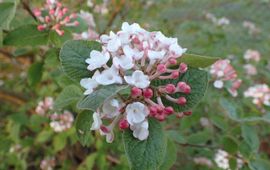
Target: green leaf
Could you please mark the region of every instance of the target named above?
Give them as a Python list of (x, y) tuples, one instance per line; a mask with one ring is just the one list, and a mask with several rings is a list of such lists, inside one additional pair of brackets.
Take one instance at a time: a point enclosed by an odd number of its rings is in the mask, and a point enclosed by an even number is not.
[(181, 62), (185, 63), (190, 66), (196, 68), (204, 68), (209, 66), (216, 62), (216, 61), (220, 59), (220, 58), (204, 56), (192, 54), (185, 54), (187, 53), (183, 54), (178, 60), (178, 63), (182, 63)]
[(255, 128), (251, 126), (243, 124), (243, 125), (241, 126), (242, 136), (244, 139), (244, 140), (249, 146), (252, 151), (256, 151), (258, 150), (260, 145), (260, 141)]
[(97, 158), (97, 153), (93, 153), (93, 154), (88, 155), (84, 161), (80, 164), (77, 170), (92, 170), (95, 164), (96, 156)]
[(228, 100), (224, 98), (223, 97), (220, 101), (220, 104), (222, 107), (226, 112), (230, 119), (237, 121), (239, 121), (239, 116), (235, 105), (233, 104), (235, 103), (233, 103)]
[(74, 85), (70, 85), (66, 87), (62, 90), (62, 91), (58, 96), (56, 99), (55, 103), (54, 104), (55, 107), (60, 109), (65, 107), (77, 101), (81, 98), (82, 94), (82, 92), (80, 88)]
[(94, 50), (101, 50), (101, 46), (98, 42), (92, 41), (74, 40), (70, 40), (65, 43), (61, 49), (60, 54), (60, 61), (64, 71), (70, 78), (78, 82), (79, 81), (83, 78), (90, 77), (91, 74), (89, 70), (87, 70), (87, 64), (85, 61), (89, 56), (91, 51)]
[(125, 89), (128, 88), (128, 85), (110, 85), (108, 86), (102, 86), (89, 95), (84, 98), (78, 102), (77, 107), (80, 109), (85, 109), (94, 111), (98, 110), (96, 109), (101, 106), (107, 98), (111, 97), (115, 95), (120, 91)]
[(187, 143), (187, 141), (185, 137), (180, 133), (174, 130), (170, 130), (166, 131), (166, 133), (169, 139), (173, 140), (178, 143), (183, 144)]
[(238, 145), (235, 139), (231, 137), (227, 136), (225, 137), (224, 137), (222, 141), (225, 152), (226, 151), (232, 154), (235, 154), (238, 150)]
[(59, 49), (56, 48), (52, 48), (48, 50), (44, 56), (45, 58), (44, 62), (44, 66), (47, 68), (53, 68), (53, 69), (57, 68), (57, 67), (59, 63), (58, 58), (59, 53)]
[(181, 76), (176, 80), (171, 80), (173, 79), (168, 80), (164, 80), (156, 81), (152, 83), (155, 86), (164, 85), (170, 83), (174, 84), (176, 86), (179, 81), (183, 81), (185, 82), (191, 86), (191, 93), (189, 94), (178, 93), (171, 95), (171, 96), (175, 98), (180, 98), (178, 97), (182, 96), (186, 97), (187, 101), (186, 105), (182, 106), (177, 105), (179, 104), (173, 103), (164, 98), (162, 100), (169, 105), (173, 107), (175, 111), (180, 112), (189, 110), (196, 106), (204, 96), (208, 86), (208, 75), (206, 71), (201, 70), (193, 68), (189, 68), (187, 72)]
[(8, 33), (4, 40), (4, 45), (23, 46), (31, 46), (46, 45), (48, 42), (49, 32), (47, 31), (38, 31), (36, 25), (25, 25), (15, 29)]
[(28, 72), (28, 82), (30, 86), (34, 86), (38, 84), (41, 81), (43, 68), (43, 63), (39, 62), (35, 62), (37, 63), (32, 64), (29, 69)]
[(14, 2), (3, 2), (1, 3), (0, 4), (0, 30), (3, 29), (9, 30), (9, 26), (11, 22), (15, 15), (16, 9), (16, 3)]
[(137, 140), (139, 139), (134, 138), (131, 130), (126, 130), (123, 134), (123, 140), (126, 154), (128, 158), (131, 168), (131, 170), (152, 170), (159, 169), (163, 161), (166, 151), (166, 143), (167, 141), (163, 131), (161, 125), (158, 121), (153, 119), (149, 119), (149, 135), (147, 139), (143, 141)]
[(175, 162), (177, 158), (177, 149), (175, 143), (170, 140), (168, 140), (167, 143), (167, 147), (166, 152), (162, 165), (160, 166), (160, 170), (168, 170), (172, 167)]
[(201, 144), (205, 144), (211, 137), (211, 135), (209, 131), (207, 130), (203, 130), (205, 131), (199, 131), (201, 132), (194, 133), (187, 137), (187, 143), (190, 144), (196, 144), (194, 145)]
[(76, 132), (80, 142), (83, 146), (90, 146), (90, 145), (92, 142), (93, 141), (92, 136), (90, 129), (92, 122), (93, 119), (92, 116), (93, 113), (90, 111), (85, 111), (81, 113), (80, 113), (76, 118), (75, 124)]
[(50, 129), (46, 129), (48, 130), (44, 130), (39, 133), (35, 139), (35, 141), (39, 143), (43, 143), (49, 140), (53, 134), (53, 131)]
[(54, 31), (50, 31), (49, 35), (49, 39), (51, 43), (55, 45), (56, 47), (60, 47), (68, 40), (72, 39), (72, 34), (69, 30), (65, 29), (64, 28), (65, 33), (64, 31), (64, 35), (61, 36), (59, 35)]
[(67, 142), (67, 137), (66, 133), (58, 133), (55, 137), (54, 135), (53, 141), (53, 145), (54, 151), (55, 153), (61, 150), (66, 146)]
[(270, 162), (266, 160), (262, 159), (254, 159), (256, 160), (251, 160), (249, 163), (249, 168), (252, 170), (269, 170), (270, 164)]

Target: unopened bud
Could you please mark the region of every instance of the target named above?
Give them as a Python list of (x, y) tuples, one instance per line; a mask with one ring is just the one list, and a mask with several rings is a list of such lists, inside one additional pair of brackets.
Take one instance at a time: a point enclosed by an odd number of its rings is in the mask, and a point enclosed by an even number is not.
[(181, 63), (179, 66), (179, 72), (181, 73), (185, 73), (186, 72), (188, 68), (186, 64), (185, 63)]
[(175, 85), (171, 84), (167, 84), (165, 88), (166, 92), (169, 94), (173, 94), (174, 93), (176, 89)]
[(146, 88), (148, 89), (144, 89), (143, 92), (143, 96), (146, 98), (152, 98), (153, 96), (153, 90), (150, 88)]
[(177, 101), (178, 104), (182, 106), (186, 104), (187, 102), (186, 98), (184, 97), (179, 97)]
[(129, 124), (127, 120), (125, 119), (121, 119), (119, 122), (119, 128), (123, 130), (128, 128), (129, 126)]
[(158, 64), (157, 69), (158, 72), (161, 73), (165, 73), (167, 70), (166, 66), (163, 64)]
[(131, 89), (131, 93), (132, 97), (137, 97), (142, 95), (142, 90), (136, 87), (134, 87)]

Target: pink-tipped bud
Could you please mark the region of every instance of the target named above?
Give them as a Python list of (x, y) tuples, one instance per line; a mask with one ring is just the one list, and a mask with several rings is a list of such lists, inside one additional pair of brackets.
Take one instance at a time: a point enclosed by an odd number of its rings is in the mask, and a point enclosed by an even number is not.
[(143, 95), (145, 98), (149, 98), (148, 99), (153, 97), (153, 90), (150, 88), (146, 88), (148, 89), (144, 89), (143, 91)]
[(192, 115), (192, 111), (186, 111), (182, 113), (186, 116), (188, 116)]
[(157, 107), (156, 105), (157, 111), (158, 114), (162, 114), (163, 112), (163, 107), (158, 105)]
[(43, 25), (38, 25), (37, 28), (39, 31), (43, 31), (45, 28), (45, 26)]
[(55, 11), (54, 9), (51, 9), (49, 12), (50, 15), (54, 15)]
[(77, 21), (75, 21), (74, 24), (75, 26), (79, 26), (80, 23)]
[(64, 34), (64, 30), (55, 29), (57, 30), (54, 31), (56, 31), (58, 35), (63, 36)]
[(174, 111), (174, 109), (170, 106), (165, 108), (164, 107), (164, 111), (166, 115), (171, 115)]
[(179, 72), (177, 71), (173, 71), (171, 74), (171, 78), (173, 79), (177, 79), (179, 76)]
[(49, 16), (45, 16), (45, 22), (47, 23), (51, 22), (51, 20)]
[(186, 64), (185, 63), (181, 63), (179, 66), (179, 72), (181, 73), (185, 73), (186, 72), (188, 68)]
[(166, 92), (169, 94), (173, 94), (174, 93), (176, 89), (175, 85), (171, 84), (167, 84), (165, 88)]
[(176, 117), (179, 118), (183, 118), (184, 117), (184, 113), (182, 112), (178, 113), (176, 113)]
[(166, 115), (164, 114), (159, 114), (155, 116), (156, 119), (160, 121), (164, 121), (166, 119)]
[(177, 60), (174, 58), (169, 58), (169, 64), (174, 65), (178, 64), (177, 63)]
[(64, 20), (66, 23), (69, 22), (70, 22), (70, 17), (68, 16), (66, 16)]
[(157, 113), (157, 107), (153, 106), (150, 106), (149, 109), (150, 113), (151, 114), (149, 115), (154, 117)]
[(157, 71), (160, 73), (165, 73), (167, 70), (166, 66), (163, 64), (158, 64), (157, 67)]
[(186, 94), (189, 94), (191, 91), (191, 87), (187, 84), (184, 82), (180, 82), (177, 84), (177, 88), (178, 88), (180, 92), (182, 92)]
[(77, 18), (77, 14), (76, 13), (72, 13), (70, 16), (70, 18), (74, 19)]
[(57, 3), (57, 7), (61, 7), (62, 5), (62, 3), (58, 2)]
[(101, 125), (100, 128), (101, 131), (105, 133), (109, 133), (110, 132), (109, 128), (105, 127), (107, 126)]
[(68, 12), (68, 8), (63, 8), (62, 12), (65, 14)]
[(120, 120), (118, 126), (119, 124), (119, 128), (123, 130), (128, 128), (129, 126), (129, 124), (127, 120), (126, 119), (122, 119)]
[(62, 11), (59, 11), (57, 16), (58, 18), (62, 18), (64, 14), (63, 13)]
[(182, 106), (186, 104), (187, 102), (186, 98), (184, 97), (179, 97), (177, 101), (178, 104)]
[(42, 16), (41, 15), (41, 11), (38, 9), (34, 9), (33, 12), (36, 17)]
[(134, 87), (131, 89), (131, 93), (132, 97), (137, 97), (142, 95), (142, 90), (136, 87)]

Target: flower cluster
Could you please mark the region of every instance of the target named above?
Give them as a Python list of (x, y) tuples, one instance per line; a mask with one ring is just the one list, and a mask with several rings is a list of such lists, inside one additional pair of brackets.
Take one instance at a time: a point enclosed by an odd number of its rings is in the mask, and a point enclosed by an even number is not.
[(243, 27), (247, 29), (248, 29), (249, 34), (254, 35), (259, 33), (262, 31), (255, 25), (256, 24), (250, 21), (244, 21), (243, 23)]
[[(229, 155), (226, 151), (219, 149), (216, 153), (214, 159), (215, 162), (219, 168), (226, 170), (230, 170), (230, 167), (229, 160), (231, 156), (232, 155)], [(241, 169), (243, 166), (244, 162), (241, 158), (241, 155), (238, 155), (238, 158), (236, 159), (237, 163), (237, 169)]]
[[(156, 87), (149, 86), (153, 80), (169, 80), (178, 79), (180, 75), (187, 71), (187, 65), (183, 63), (177, 64), (177, 60), (186, 50), (179, 46), (176, 38), (169, 38), (165, 36), (160, 32), (148, 32), (135, 23), (130, 25), (126, 22), (122, 24), (122, 30), (116, 33), (112, 32), (108, 35), (103, 35), (99, 38), (102, 45), (102, 51), (91, 50), (90, 57), (85, 61), (88, 65), (87, 70), (94, 72), (93, 76), (89, 78), (85, 78), (80, 81), (81, 86), (86, 89), (84, 94), (88, 95), (101, 86), (106, 86), (114, 84), (126, 84), (130, 86), (130, 95), (126, 98), (115, 96), (107, 99), (101, 107), (93, 114), (94, 122), (91, 128), (93, 130), (99, 130), (102, 135), (106, 135), (107, 142), (112, 142), (113, 138), (113, 129), (118, 122), (120, 130), (129, 128), (133, 131), (133, 135), (140, 140), (146, 140), (149, 134), (148, 127), (148, 116), (152, 117), (162, 121), (168, 116), (174, 113), (179, 116), (190, 115), (192, 112), (176, 113), (172, 106), (165, 106), (161, 99), (167, 100), (183, 107), (187, 103), (187, 99), (183, 97), (174, 98), (173, 95), (177, 93), (188, 94), (191, 92), (191, 87), (185, 82), (179, 82), (175, 84), (171, 83)], [(111, 124), (107, 126), (103, 125), (102, 119), (112, 119)], [(169, 67), (174, 66), (173, 69)]]
[(41, 116), (48, 117), (50, 120), (50, 127), (56, 132), (61, 132), (71, 128), (74, 120), (73, 114), (68, 111), (65, 111), (61, 114), (59, 114), (55, 112), (52, 114), (48, 113), (51, 112), (53, 112), (53, 109), (54, 101), (52, 97), (45, 97), (45, 99), (44, 100), (39, 102), (35, 110), (37, 114)]
[(244, 93), (245, 98), (246, 97), (250, 97), (253, 98), (252, 102), (259, 107), (262, 107), (263, 105), (270, 106), (270, 88), (265, 84), (258, 84), (248, 88)]
[(43, 170), (53, 170), (56, 164), (55, 158), (51, 157), (52, 158), (47, 158), (42, 160), (40, 163), (40, 169)]
[(259, 62), (261, 58), (261, 56), (259, 52), (255, 50), (248, 49), (245, 53), (244, 55), (244, 59), (247, 61), (252, 61)]
[(220, 26), (229, 25), (230, 24), (230, 20), (228, 18), (224, 17), (220, 18), (216, 18), (216, 16), (214, 14), (210, 13), (206, 13), (206, 15), (205, 15), (207, 19), (208, 19), (214, 23), (215, 25)]
[(64, 7), (63, 7), (62, 3), (61, 3), (56, 0), (47, 0), (45, 5), (44, 7), (39, 9), (37, 8), (33, 10), (33, 12), (37, 19), (40, 23), (37, 28), (39, 31), (50, 30), (54, 30), (58, 35), (62, 36), (64, 33), (63, 27), (78, 26), (80, 22), (76, 21), (77, 15), (74, 13), (68, 13), (68, 8)]
[(74, 120), (73, 114), (68, 111), (64, 111), (62, 114), (52, 113), (54, 114), (50, 115), (51, 122), (50, 123), (51, 128), (56, 132), (62, 132), (66, 130), (71, 128), (72, 126), (72, 124)]
[(230, 61), (228, 60), (220, 60), (211, 66), (210, 73), (214, 79), (214, 87), (220, 89), (224, 87), (226, 87), (231, 95), (235, 97), (238, 95), (237, 90), (240, 86), (242, 81), (243, 80), (237, 79), (237, 74), (235, 70), (230, 63)]

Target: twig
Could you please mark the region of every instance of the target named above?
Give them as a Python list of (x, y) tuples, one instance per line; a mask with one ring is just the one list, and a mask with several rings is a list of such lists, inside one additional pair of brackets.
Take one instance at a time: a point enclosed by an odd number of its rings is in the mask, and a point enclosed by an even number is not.
[(0, 53), (2, 54), (6, 57), (10, 59), (14, 58), (14, 56), (10, 53), (2, 49), (0, 49)]
[(37, 18), (36, 17), (29, 6), (28, 3), (27, 3), (22, 0), (23, 1), (21, 1), (24, 9), (32, 16), (35, 21), (37, 21)]
[(120, 160), (117, 160), (119, 159), (112, 157), (114, 156), (108, 155), (107, 154), (107, 158), (106, 156), (107, 160), (109, 160), (111, 162), (116, 164), (120, 164)]

